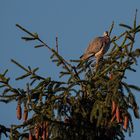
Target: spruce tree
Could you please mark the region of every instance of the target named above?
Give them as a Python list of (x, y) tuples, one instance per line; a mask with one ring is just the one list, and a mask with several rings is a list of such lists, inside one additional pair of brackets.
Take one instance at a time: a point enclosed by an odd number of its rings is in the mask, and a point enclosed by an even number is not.
[[(126, 72), (128, 71), (137, 72), (134, 68), (137, 63), (137, 59), (140, 55), (140, 49), (135, 47), (136, 38), (136, 34), (140, 32), (140, 25), (137, 25), (136, 20), (137, 10), (134, 18), (133, 27), (125, 24), (120, 24), (120, 28), (125, 30), (119, 35), (113, 35), (111, 34), (114, 27), (114, 21), (108, 31), (111, 37), (111, 44), (110, 51), (100, 60), (98, 68), (95, 68), (96, 66), (94, 58), (81, 62), (80, 59), (67, 61), (64, 57), (59, 54), (58, 48), (58, 40), (56, 37), (56, 48), (49, 47), (39, 36), (37, 33), (32, 33), (20, 25), (16, 24), (17, 28), (28, 34), (26, 37), (22, 37), (23, 40), (28, 41), (37, 41), (35, 48), (46, 47), (52, 54), (50, 58), (57, 66), (62, 68), (59, 74), (60, 80), (54, 80), (50, 77), (44, 77), (39, 74), (38, 73), (39, 68), (25, 67), (15, 60), (10, 61), (21, 68), (25, 73), (15, 79), (18, 81), (26, 78), (30, 79), (26, 85), (26, 89), (11, 86), (10, 79), (7, 75), (8, 70), (6, 70), (0, 74), (0, 86), (2, 93), (0, 93), (0, 101), (4, 103), (17, 102), (16, 113), (17, 119), (23, 120), (23, 123), (6, 127), (2, 123), (0, 126), (0, 134), (3, 134), (11, 140), (23, 140), (27, 139), (32, 140), (104, 140), (125, 140), (125, 133), (131, 134), (134, 128), (133, 124), (132, 115), (136, 118), (140, 118), (138, 110), (138, 106), (135, 98), (134, 91), (140, 91), (140, 88), (132, 83), (127, 83), (127, 77)], [(30, 112), (31, 117), (27, 117)], [(129, 113), (133, 111), (133, 114)]]

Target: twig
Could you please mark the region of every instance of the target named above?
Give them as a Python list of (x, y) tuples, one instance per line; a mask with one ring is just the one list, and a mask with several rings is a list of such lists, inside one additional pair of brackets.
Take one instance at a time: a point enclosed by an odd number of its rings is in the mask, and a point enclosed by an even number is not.
[(58, 54), (58, 36), (56, 36), (56, 50)]

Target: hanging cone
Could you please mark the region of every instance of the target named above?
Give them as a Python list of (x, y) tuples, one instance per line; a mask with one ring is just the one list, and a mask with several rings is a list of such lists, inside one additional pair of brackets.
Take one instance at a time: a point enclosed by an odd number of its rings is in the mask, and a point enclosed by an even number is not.
[(118, 124), (120, 121), (120, 111), (118, 106), (117, 105), (116, 112), (116, 117)]
[(31, 132), (29, 134), (29, 140), (33, 140), (33, 136)]
[(115, 113), (111, 119), (111, 124), (113, 122), (116, 116), (116, 115)]
[(23, 120), (26, 121), (28, 117), (28, 110), (26, 106), (24, 107)]
[(17, 105), (16, 111), (17, 119), (20, 120), (22, 116), (22, 111), (21, 104), (19, 102)]
[(49, 124), (46, 120), (45, 124), (46, 126), (46, 140), (50, 139), (49, 138)]
[(129, 120), (127, 114), (124, 118), (124, 122), (123, 127), (126, 131), (128, 127), (128, 124)]
[(43, 122), (42, 127), (42, 140), (46, 140), (46, 122)]
[(112, 101), (112, 114), (114, 114), (116, 110), (116, 105), (115, 101)]
[(35, 140), (36, 138), (38, 140), (39, 138), (39, 126), (37, 124), (34, 129), (35, 136)]

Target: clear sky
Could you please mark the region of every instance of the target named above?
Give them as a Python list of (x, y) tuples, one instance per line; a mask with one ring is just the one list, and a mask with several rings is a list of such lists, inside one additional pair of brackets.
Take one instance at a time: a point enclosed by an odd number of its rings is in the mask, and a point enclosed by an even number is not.
[[(58, 72), (55, 65), (51, 63), (49, 58), (50, 54), (46, 48), (34, 49), (33, 47), (34, 43), (27, 43), (21, 40), (20, 37), (25, 34), (18, 30), (15, 25), (17, 23), (34, 32), (37, 32), (46, 43), (51, 47), (55, 47), (55, 37), (58, 36), (60, 53), (67, 59), (77, 59), (82, 54), (90, 40), (96, 36), (102, 35), (104, 31), (108, 29), (113, 20), (115, 23), (115, 27), (112, 35), (118, 35), (122, 31), (117, 24), (122, 23), (126, 23), (132, 25), (134, 14), (137, 7), (138, 11), (138, 21), (140, 25), (140, 0), (0, 0), (0, 72), (1, 72), (8, 68), (10, 73), (8, 75), (12, 78), (15, 78), (24, 72), (18, 68), (13, 64), (10, 61), (11, 58), (16, 60), (26, 66), (30, 65), (32, 67), (40, 67), (40, 73), (45, 76), (51, 76), (56, 79)], [(6, 106), (0, 102), (0, 123), (7, 125), (7, 126), (11, 123), (19, 123), (15, 118), (15, 104), (10, 104)], [(137, 73), (128, 73), (128, 82), (140, 85), (140, 62), (137, 68)], [(140, 120), (134, 120), (135, 127), (131, 139), (126, 134), (126, 140), (138, 140), (140, 136), (139, 132), (140, 126)], [(25, 87), (25, 82), (16, 82), (12, 79), (11, 84), (16, 87)], [(135, 92), (137, 102), (140, 102), (140, 93)], [(140, 35), (138, 35), (137, 40), (136, 47), (140, 47)]]

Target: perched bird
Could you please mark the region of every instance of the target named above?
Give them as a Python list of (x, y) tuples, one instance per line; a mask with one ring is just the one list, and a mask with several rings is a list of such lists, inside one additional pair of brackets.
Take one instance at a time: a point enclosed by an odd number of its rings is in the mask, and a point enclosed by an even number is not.
[(95, 56), (96, 60), (96, 64), (100, 63), (99, 62), (99, 61), (108, 50), (110, 45), (110, 38), (108, 33), (107, 31), (105, 32), (104, 33), (102, 37), (97, 37), (91, 41), (88, 47), (85, 52), (80, 58), (82, 60), (86, 60), (93, 56)]

